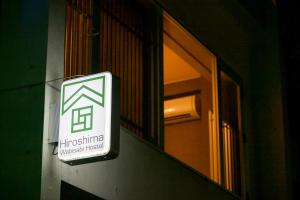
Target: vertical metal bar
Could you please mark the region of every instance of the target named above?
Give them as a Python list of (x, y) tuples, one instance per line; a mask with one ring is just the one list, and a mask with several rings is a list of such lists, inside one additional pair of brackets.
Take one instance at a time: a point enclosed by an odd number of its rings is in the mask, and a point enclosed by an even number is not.
[[(125, 27), (125, 52), (124, 61), (125, 65), (124, 72), (124, 115), (128, 120), (128, 103), (127, 99), (128, 93), (128, 72), (128, 57), (129, 53), (128, 43), (129, 43), (128, 38), (128, 31)], [(124, 23), (127, 23), (127, 17), (126, 13), (127, 13), (125, 9), (124, 16)], [(127, 125), (126, 123), (126, 127), (128, 127)]]
[[(140, 19), (138, 18), (137, 17), (136, 22), (138, 36), (136, 38), (135, 52), (136, 56), (135, 60), (136, 66), (136, 70), (135, 74), (136, 78), (135, 84), (136, 96), (135, 95), (136, 101), (136, 122), (135, 122), (138, 127), (140, 127), (140, 126), (139, 123), (139, 111), (140, 113), (139, 97), (140, 93), (139, 88), (139, 79), (140, 81), (139, 73), (140, 69), (139, 62), (139, 58), (140, 54), (139, 54), (140, 36), (140, 22), (139, 24)], [(141, 138), (140, 130), (140, 129), (141, 128), (137, 129), (137, 133)], [(138, 11), (138, 16), (140, 16), (139, 13)]]
[[(83, 16), (82, 12), (80, 12), (78, 13), (79, 21), (78, 27), (79, 25), (78, 33), (79, 31), (78, 36), (79, 43), (78, 46), (78, 74), (81, 75), (82, 75), (82, 70), (84, 67), (82, 62), (83, 48), (83, 29), (82, 31), (83, 23)], [(78, 7), (79, 5), (78, 9), (82, 11), (82, 0), (79, 0), (78, 5), (79, 3)]]
[(100, 41), (100, 35), (99, 37), (100, 31), (100, 3), (98, 0), (94, 0), (93, 2), (92, 9), (92, 31), (92, 60), (91, 73), (95, 73), (99, 72), (100, 68), (100, 45), (99, 47)]
[(70, 12), (71, 10), (70, 16), (70, 20), (71, 18), (70, 23), (70, 54), (69, 61), (70, 59), (69, 73), (68, 77), (72, 76), (74, 61), (73, 63), (74, 51), (74, 8), (72, 6), (73, 0), (72, 0), (70, 5), (71, 7)]
[[(119, 41), (119, 31), (118, 33), (119, 28), (119, 24), (117, 20), (116, 20), (115, 21), (115, 46), (114, 44), (115, 52), (115, 53), (114, 71), (116, 77), (120, 76), (118, 74), (118, 70), (119, 52), (120, 50), (118, 45)], [(114, 6), (114, 14), (116, 19), (117, 19), (118, 18), (117, 14), (118, 16), (118, 1), (115, 1)]]
[(79, 74), (80, 62), (79, 64), (80, 50), (80, 46), (79, 48), (80, 42), (80, 0), (77, 0), (76, 5), (76, 16), (77, 24), (76, 22), (77, 30), (77, 50), (76, 65), (76, 74), (74, 75), (78, 75)]
[(140, 123), (140, 116), (139, 118), (140, 108), (139, 98), (140, 94), (139, 87), (140, 78), (139, 74), (140, 70), (139, 61), (140, 54), (139, 52), (140, 38), (137, 37), (136, 40), (136, 56), (135, 61), (136, 65), (135, 78), (136, 76), (135, 85), (135, 91), (136, 91), (135, 95), (136, 103), (135, 102), (136, 108), (136, 122), (135, 120), (136, 125), (139, 127), (136, 132), (141, 138), (142, 136), (140, 132), (140, 127), (141, 127), (139, 121)]
[(144, 83), (146, 80), (145, 81), (143, 76), (144, 72), (144, 67), (146, 66), (142, 63), (144, 63), (144, 50), (145, 41), (144, 37), (145, 37), (144, 33), (145, 27), (143, 26), (144, 22), (144, 17), (141, 17), (140, 19), (141, 31), (140, 29), (141, 39), (139, 47), (140, 56), (139, 57), (139, 62), (140, 70), (139, 75), (140, 79), (139, 86), (140, 93), (139, 97), (140, 115), (140, 124), (139, 122), (140, 128), (141, 126), (143, 130), (142, 131), (140, 134), (143, 138), (145, 130), (144, 123), (144, 108), (143, 103), (147, 103), (145, 102), (144, 101)]
[[(139, 76), (137, 75), (139, 75), (138, 71), (139, 73), (138, 57), (139, 55), (138, 50), (139, 42), (139, 38), (137, 37), (136, 36), (135, 53), (135, 64), (136, 68), (135, 73), (135, 85), (134, 83), (135, 87), (135, 123), (138, 127), (139, 123), (138, 124), (139, 120), (139, 102), (138, 104), (139, 96), (139, 89), (138, 91), (139, 85), (138, 87)], [(139, 136), (139, 128), (138, 130), (137, 128), (136, 132)]]
[(82, 39), (82, 73), (83, 75), (87, 75), (87, 67), (88, 67), (86, 63), (86, 39), (87, 35), (86, 30), (86, 25), (88, 18), (87, 20), (86, 14), (87, 16), (86, 7), (86, 2), (84, 1), (83, 0), (81, 4), (82, 8), (82, 31), (81, 33), (82, 37), (81, 41)]
[(65, 44), (65, 49), (64, 66), (64, 78), (68, 77), (70, 73), (70, 56), (72, 53), (71, 44), (72, 46), (71, 39), (72, 34), (71, 29), (71, 15), (72, 9), (70, 5), (70, 4), (69, 0), (67, 3), (66, 10), (66, 19)]
[[(150, 130), (150, 124), (149, 126), (150, 118), (150, 108), (149, 91), (150, 87), (149, 86), (149, 76), (148, 78), (149, 72), (149, 57), (145, 55), (149, 55), (150, 51), (149, 50), (148, 44), (150, 43), (148, 34), (149, 27), (147, 26), (145, 26), (143, 32), (144, 39), (143, 52), (143, 70), (142, 72), (143, 78), (143, 123), (144, 132), (143, 133), (143, 138), (146, 139), (149, 134), (148, 133)], [(144, 25), (145, 23), (147, 24), (148, 20), (146, 16), (144, 19)]]
[[(238, 123), (237, 125), (237, 127), (232, 129), (232, 159), (233, 167), (232, 165), (233, 177), (233, 191), (239, 194), (239, 192), (242, 192), (239, 189), (239, 182), (238, 182), (241, 178), (239, 174), (240, 174), (240, 167), (239, 169), (240, 164), (238, 163), (240, 163), (239, 144), (239, 140)], [(238, 117), (237, 120), (239, 120)]]
[(78, 52), (78, 18), (77, 5), (77, 1), (79, 0), (75, 0), (74, 5), (75, 6), (74, 13), (74, 49), (73, 66), (73, 74), (71, 76), (77, 75), (77, 66), (78, 62), (77, 64)]
[(140, 92), (139, 98), (140, 97), (139, 103), (140, 109), (140, 122), (139, 126), (143, 128), (143, 132), (141, 134), (143, 135), (145, 131), (144, 122), (143, 124), (144, 114), (144, 110), (143, 106), (144, 100), (143, 96), (144, 98), (143, 92), (144, 94), (144, 82), (143, 75), (144, 71), (143, 58), (143, 46), (144, 48), (143, 42), (145, 41), (141, 41), (140, 46), (140, 58), (139, 60), (140, 70), (139, 74), (140, 78), (139, 86)]
[(116, 2), (112, 0), (110, 1), (111, 3), (111, 7), (110, 11), (111, 15), (111, 37), (112, 35), (111, 42), (111, 70), (112, 74), (116, 75), (115, 74), (115, 68), (116, 52), (116, 47), (115, 49), (116, 41), (116, 31), (115, 33), (116, 23), (114, 17), (115, 3)]
[[(108, 62), (108, 16), (106, 11), (104, 9), (103, 14), (104, 14), (103, 25), (103, 61), (102, 70), (105, 71), (106, 71), (107, 66)], [(104, 1), (105, 5), (106, 7), (106, 1)]]
[(111, 14), (112, 12), (112, 0), (110, 0), (108, 5), (109, 20), (109, 33), (110, 39), (108, 40), (110, 49), (109, 50), (109, 63), (108, 68), (109, 66), (108, 70), (111, 72), (112, 72), (112, 68), (113, 52), (113, 28), (112, 30), (113, 26), (113, 21), (112, 23), (113, 19)]
[[(118, 65), (120, 57), (119, 58), (119, 53), (120, 49), (118, 45), (119, 45), (119, 24), (117, 20), (115, 20), (115, 39), (116, 37), (115, 42), (115, 61), (114, 65), (115, 71), (115, 76), (119, 76), (118, 72), (119, 70), (118, 71), (119, 66)], [(117, 11), (118, 7), (116, 3), (115, 4), (115, 9), (114, 11), (116, 19), (117, 17)]]
[[(131, 81), (132, 59), (132, 34), (129, 30), (128, 32), (128, 92), (127, 99), (128, 105), (127, 103), (128, 109), (128, 120), (132, 121), (131, 113), (132, 114), (131, 106), (132, 107), (131, 97), (132, 93), (131, 89), (132, 89)], [(131, 22), (129, 18), (129, 23)], [(127, 17), (130, 18), (130, 16)]]
[(231, 192), (231, 164), (230, 160), (231, 162), (230, 151), (230, 140), (229, 140), (230, 138), (229, 133), (230, 135), (229, 124), (227, 124), (226, 129), (226, 134), (227, 150), (227, 162), (228, 166), (227, 167), (228, 173), (227, 177), (228, 181), (228, 188)]
[(71, 1), (73, 2), (72, 17), (72, 50), (73, 48), (72, 57), (72, 63), (70, 71), (70, 76), (74, 76), (73, 75), (75, 72), (76, 62), (75, 64), (76, 52), (76, 10), (74, 6), (76, 1), (76, 0)]
[[(149, 73), (150, 83), (150, 104), (150, 123), (150, 129), (149, 140), (153, 142), (154, 140), (154, 136), (156, 120), (155, 118), (156, 114), (155, 109), (156, 102), (154, 98), (154, 88), (156, 83), (155, 82), (154, 74), (155, 72), (154, 63), (153, 63), (155, 59), (154, 54), (154, 49), (153, 44), (154, 46), (153, 36), (153, 32), (152, 32), (150, 44), (150, 65), (150, 70), (149, 68), (150, 74)], [(153, 28), (154, 27), (151, 27), (152, 31), (154, 31)], [(153, 21), (151, 25), (153, 26)]]
[(83, 47), (84, 51), (83, 55), (84, 63), (84, 73), (85, 75), (89, 74), (89, 69), (88, 60), (89, 54), (88, 56), (89, 40), (89, 33), (88, 24), (90, 19), (89, 18), (88, 7), (89, 9), (89, 2), (90, 0), (86, 1), (88, 2), (83, 2), (85, 16), (84, 17), (84, 45)]
[(103, 46), (104, 40), (103, 34), (104, 36), (104, 16), (103, 5), (103, 1), (100, 1), (99, 6), (99, 19), (100, 17), (99, 22), (99, 44), (98, 44), (100, 48), (99, 49), (99, 71), (102, 72), (103, 70), (103, 56), (104, 50)]
[[(117, 22), (117, 26), (118, 28), (117, 30), (118, 34), (117, 47), (118, 51), (117, 64), (116, 62), (117, 68), (117, 74), (119, 78), (120, 76), (120, 69), (121, 57), (120, 59), (121, 55), (121, 26), (119, 22)], [(121, 19), (120, 16), (121, 9), (121, 5), (120, 1), (117, 5), (116, 14), (117, 12), (117, 16), (120, 20)]]
[(224, 184), (226, 189), (228, 189), (228, 165), (227, 161), (228, 163), (227, 152), (227, 145), (226, 130), (226, 126), (224, 123), (222, 126), (223, 144), (223, 148), (224, 146), (223, 150), (224, 154), (223, 152), (224, 158), (224, 170), (225, 184)]
[(88, 46), (87, 56), (89, 71), (88, 73), (91, 73), (92, 71), (92, 54), (93, 42), (92, 37), (89, 37), (89, 35), (92, 35), (93, 23), (93, 18), (92, 20), (93, 12), (93, 1), (91, 0), (89, 0), (88, 9), (88, 16), (91, 16), (88, 19), (87, 23), (88, 35), (87, 33), (88, 42), (87, 46)]
[[(110, 21), (111, 19), (109, 14), (107, 11), (107, 62), (105, 67), (106, 67), (105, 71), (108, 70), (109, 72), (110, 64), (111, 58), (110, 60), (111, 50), (110, 46), (111, 42), (111, 39), (110, 34), (111, 36), (110, 25)], [(109, 12), (109, 1), (106, 1), (107, 9)]]
[(232, 127), (229, 127), (229, 137), (228, 135), (229, 139), (228, 137), (229, 143), (229, 145), (230, 149), (229, 147), (230, 156), (229, 154), (230, 158), (229, 160), (230, 164), (230, 190), (233, 191), (233, 163), (234, 165), (233, 160), (233, 150), (232, 152), (233, 148), (232, 150), (233, 145), (232, 140)]
[(80, 4), (80, 0), (77, 0), (76, 5), (76, 28), (77, 30), (76, 34), (77, 34), (76, 40), (77, 48), (76, 52), (77, 50), (76, 58), (75, 63), (76, 61), (76, 74), (74, 75), (79, 75), (79, 70), (80, 66), (79, 65), (80, 49), (79, 44), (80, 46), (80, 10), (79, 12), (80, 6), (79, 8)]
[[(125, 37), (124, 36), (125, 32), (123, 26), (120, 25), (121, 30), (120, 33), (121, 34), (120, 41), (120, 50), (121, 48), (120, 57), (120, 74), (121, 92), (121, 116), (124, 116), (124, 71), (125, 65), (124, 58), (125, 50), (124, 41)], [(120, 19), (123, 19), (123, 13), (124, 9), (121, 5), (120, 7)]]
[(71, 60), (70, 72), (70, 76), (72, 76), (74, 72), (74, 63), (75, 47), (75, 30), (76, 32), (75, 27), (75, 16), (74, 12), (75, 14), (74, 1), (76, 0), (72, 0), (72, 14), (71, 12), (72, 23), (71, 28), (72, 36), (71, 40), (72, 38), (72, 54), (69, 56), (71, 56), (70, 60)]
[[(130, 30), (128, 30), (128, 64), (127, 68), (128, 72), (127, 74), (128, 78), (128, 92), (127, 99), (128, 105), (127, 103), (128, 109), (128, 120), (131, 121), (131, 105), (132, 105), (130, 100), (131, 96), (131, 66), (132, 68), (131, 60), (132, 62), (131, 56), (132, 40), (131, 42), (132, 35), (130, 34), (132, 34)], [(131, 26), (131, 17), (128, 13), (127, 17), (128, 21), (128, 25)], [(129, 127), (131, 131), (131, 126), (129, 123)]]
[(84, 57), (85, 71), (85, 75), (89, 74), (90, 72), (90, 68), (88, 60), (89, 56), (89, 37), (89, 29), (88, 27), (90, 18), (89, 11), (89, 5), (91, 0), (88, 0), (87, 3), (84, 3), (85, 13), (86, 14), (84, 26), (84, 35), (85, 33), (84, 42)]
[[(131, 91), (132, 89), (131, 98), (131, 102), (132, 106), (131, 110), (132, 122), (135, 123), (136, 123), (135, 112), (136, 112), (135, 107), (136, 107), (135, 94), (136, 96), (135, 87), (135, 72), (136, 68), (135, 63), (135, 43), (136, 37), (132, 32), (132, 46), (131, 50), (132, 54), (131, 58), (132, 60), (131, 79)], [(133, 27), (135, 27), (134, 21), (135, 22), (134, 18), (132, 19)], [(136, 131), (135, 127), (134, 126), (133, 129), (135, 133)]]
[[(134, 87), (133, 91), (134, 91), (133, 95), (134, 103), (134, 122), (137, 126), (138, 122), (137, 124), (137, 106), (138, 106), (137, 101), (137, 79), (138, 81), (137, 72), (137, 54), (138, 36), (138, 30), (137, 17), (134, 17), (135, 36), (134, 39), (134, 50), (133, 48), (134, 54), (134, 72), (133, 77), (134, 75), (133, 83), (133, 87)], [(135, 16), (138, 16), (138, 11), (139, 10), (135, 9)], [(135, 132), (138, 136), (138, 130), (139, 129), (135, 128)]]

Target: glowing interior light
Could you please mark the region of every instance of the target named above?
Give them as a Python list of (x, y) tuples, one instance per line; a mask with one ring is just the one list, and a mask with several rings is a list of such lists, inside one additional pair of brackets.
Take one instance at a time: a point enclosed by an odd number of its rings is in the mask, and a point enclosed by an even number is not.
[(176, 110), (173, 108), (167, 108), (169, 109), (165, 109), (164, 112), (167, 113), (174, 111)]

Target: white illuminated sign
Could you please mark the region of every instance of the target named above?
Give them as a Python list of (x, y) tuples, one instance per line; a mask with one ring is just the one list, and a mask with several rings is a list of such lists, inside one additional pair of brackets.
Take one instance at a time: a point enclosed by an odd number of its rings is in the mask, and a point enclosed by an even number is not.
[[(117, 153), (118, 147), (116, 140), (118, 140), (119, 125), (118, 104), (118, 99), (112, 100), (118, 96), (118, 88), (113, 80), (111, 73), (107, 72), (101, 73), (65, 81), (61, 87), (60, 110), (60, 122), (58, 148), (58, 157), (63, 161), (73, 164), (77, 161), (90, 160), (93, 158), (103, 158), (108, 155)], [(115, 91), (112, 91), (114, 87)]]

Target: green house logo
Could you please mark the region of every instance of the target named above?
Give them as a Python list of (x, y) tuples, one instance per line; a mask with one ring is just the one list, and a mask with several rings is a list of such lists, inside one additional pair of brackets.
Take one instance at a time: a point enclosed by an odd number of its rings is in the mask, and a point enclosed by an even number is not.
[(92, 130), (93, 126), (94, 106), (104, 107), (105, 87), (105, 75), (100, 77), (96, 77), (75, 82), (68, 83), (64, 84), (62, 88), (61, 111), (61, 116), (67, 115), (67, 113), (71, 114), (71, 117), (69, 125), (70, 127), (71, 133), (83, 132), (85, 131)]
[(87, 107), (77, 108), (72, 110), (72, 118), (71, 129), (71, 133), (79, 132), (84, 131), (90, 130), (94, 127), (92, 127), (93, 117), (93, 106), (85, 106)]

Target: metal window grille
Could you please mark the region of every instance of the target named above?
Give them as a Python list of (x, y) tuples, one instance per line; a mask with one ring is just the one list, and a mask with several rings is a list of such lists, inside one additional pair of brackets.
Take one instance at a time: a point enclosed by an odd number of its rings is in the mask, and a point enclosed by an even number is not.
[(67, 0), (66, 13), (65, 40), (65, 48), (64, 71), (64, 78), (71, 77), (77, 75), (86, 75), (91, 72), (91, 68), (92, 36), (92, 0)]
[(240, 179), (239, 164), (238, 162), (239, 160), (237, 152), (239, 152), (237, 140), (238, 140), (237, 135), (237, 133), (233, 127), (228, 123), (224, 121), (222, 123), (222, 129), (223, 151), (223, 155), (224, 163), (223, 167), (225, 179), (224, 182), (225, 187), (229, 190), (234, 192), (238, 194), (240, 193)]
[(143, 13), (139, 6), (132, 0), (105, 0), (101, 1), (95, 0), (68, 0), (66, 8), (65, 50), (65, 78), (77, 75), (84, 75), (101, 71), (109, 71), (114, 75), (120, 78), (121, 88), (121, 122), (123, 126), (140, 136), (145, 138), (144, 117), (144, 95), (144, 82), (145, 72), (143, 68), (145, 50), (144, 47), (144, 32)]
[(122, 125), (140, 136), (143, 136), (143, 20), (141, 10), (138, 6), (133, 4), (132, 1), (110, 0), (104, 0), (101, 5), (100, 16), (100, 61), (101, 71), (111, 71), (116, 76), (120, 78), (121, 86), (121, 119)]

